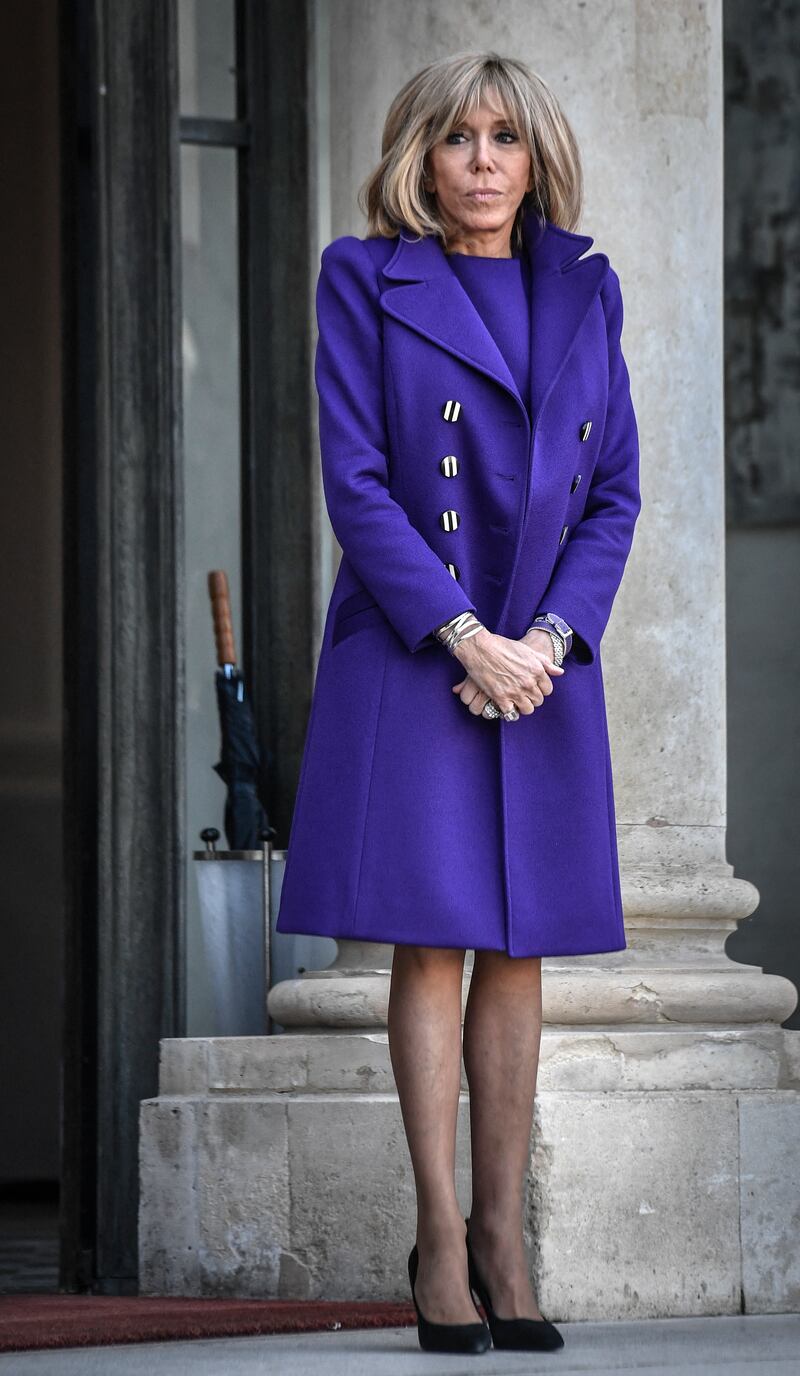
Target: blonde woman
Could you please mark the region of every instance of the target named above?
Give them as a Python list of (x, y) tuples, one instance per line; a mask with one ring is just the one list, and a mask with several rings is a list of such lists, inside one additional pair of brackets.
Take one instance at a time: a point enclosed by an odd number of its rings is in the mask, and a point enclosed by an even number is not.
[[(400, 89), (387, 114), (380, 162), (360, 193), (368, 234), (336, 238), (323, 252), (317, 292), (320, 440), (325, 499), (342, 555), (328, 610), (287, 856), (277, 930), (394, 944), (388, 1019), (390, 1052), (415, 1179), (418, 1227), (408, 1266), (421, 1346), (444, 1351), (560, 1347), (563, 1335), (540, 1313), (529, 1275), (522, 1219), (541, 1031), (541, 957), (616, 951), (625, 948), (600, 644), (628, 556), (640, 507), (637, 428), (621, 346), (622, 306), (618, 274), (577, 229), (583, 195), (579, 154), (568, 121), (545, 81), (517, 59), (470, 52), (432, 62)], [(454, 1164), (462, 1052), (469, 1091), (473, 1200), (466, 1228), (455, 1191)], [(474, 960), (461, 1037), (463, 959), (471, 948)]]

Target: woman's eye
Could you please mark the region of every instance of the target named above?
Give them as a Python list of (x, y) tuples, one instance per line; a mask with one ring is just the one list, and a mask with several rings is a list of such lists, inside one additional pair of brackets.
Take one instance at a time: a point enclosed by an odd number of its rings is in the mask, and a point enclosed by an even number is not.
[[(517, 141), (518, 136), (511, 131), (506, 129), (498, 132), (497, 137), (504, 140)], [(453, 140), (465, 137), (464, 131), (457, 130), (452, 132), (445, 137), (445, 142), (449, 143)]]

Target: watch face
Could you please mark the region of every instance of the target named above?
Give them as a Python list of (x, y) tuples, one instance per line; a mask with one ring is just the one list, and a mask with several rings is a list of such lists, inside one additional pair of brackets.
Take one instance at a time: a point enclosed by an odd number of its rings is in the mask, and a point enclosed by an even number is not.
[(548, 618), (555, 627), (565, 635), (573, 633), (570, 626), (561, 618), (553, 614), (548, 614)]

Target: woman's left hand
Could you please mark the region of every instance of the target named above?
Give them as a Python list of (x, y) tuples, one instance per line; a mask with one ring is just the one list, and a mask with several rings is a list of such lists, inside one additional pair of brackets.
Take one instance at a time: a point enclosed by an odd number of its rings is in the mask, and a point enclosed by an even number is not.
[[(452, 692), (458, 694), (464, 704), (475, 715), (482, 715), (483, 709), (489, 697), (468, 674), (466, 677), (452, 686)], [(527, 632), (520, 642), (527, 645), (550, 663), (554, 663), (553, 643), (550, 634), (544, 630), (535, 628)]]

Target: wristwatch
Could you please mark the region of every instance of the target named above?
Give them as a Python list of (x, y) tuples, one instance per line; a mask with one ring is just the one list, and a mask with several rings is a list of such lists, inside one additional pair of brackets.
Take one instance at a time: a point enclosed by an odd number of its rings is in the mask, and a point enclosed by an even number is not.
[(568, 654), (572, 646), (573, 632), (568, 623), (554, 613), (547, 612), (536, 616), (528, 629), (535, 627), (549, 631), (552, 635), (554, 630), (560, 637), (563, 643), (563, 649), (564, 655)]

